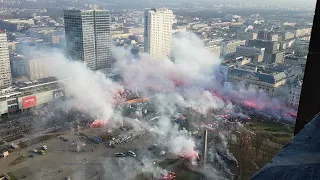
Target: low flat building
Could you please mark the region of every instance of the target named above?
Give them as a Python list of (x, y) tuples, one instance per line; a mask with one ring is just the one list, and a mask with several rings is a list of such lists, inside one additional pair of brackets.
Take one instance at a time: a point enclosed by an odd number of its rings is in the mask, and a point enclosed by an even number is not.
[(0, 90), (0, 115), (1, 115), (26, 109), (51, 102), (57, 98), (65, 97), (65, 92), (63, 88), (61, 83), (67, 80), (57, 80), (54, 78), (44, 78), (46, 79), (41, 79), (35, 82), (27, 82), (16, 84), (12, 87)]

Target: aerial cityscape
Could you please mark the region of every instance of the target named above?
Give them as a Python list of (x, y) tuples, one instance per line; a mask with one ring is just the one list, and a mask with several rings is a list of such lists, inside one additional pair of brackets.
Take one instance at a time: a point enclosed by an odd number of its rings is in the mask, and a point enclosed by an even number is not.
[(51, 180), (185, 180), (247, 180), (262, 168), (291, 140), (296, 120), (312, 29), (315, 1), (248, 1), (241, 2), (232, 0), (220, 1), (198, 0), (191, 2), (180, 0), (141, 0), (137, 1), (95, 0), (0, 0), (0, 179)]

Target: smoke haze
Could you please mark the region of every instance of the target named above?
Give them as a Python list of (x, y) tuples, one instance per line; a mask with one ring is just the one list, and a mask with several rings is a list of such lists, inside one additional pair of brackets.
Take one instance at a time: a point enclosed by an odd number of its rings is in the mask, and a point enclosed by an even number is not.
[[(104, 74), (91, 71), (81, 62), (70, 61), (60, 52), (56, 51), (46, 52), (47, 56), (46, 60), (51, 68), (51, 73), (59, 79), (68, 79), (63, 82), (66, 92), (70, 99), (69, 105), (79, 108), (93, 117), (107, 123), (107, 122), (118, 121), (123, 122), (120, 113), (115, 112), (116, 101), (115, 96), (124, 89), (128, 89), (134, 91), (138, 91), (144, 96), (150, 97), (156, 106), (156, 110), (159, 114), (159, 118), (157, 122), (152, 125), (147, 122), (143, 122), (138, 119), (134, 122), (137, 126), (135, 127), (136, 133), (141, 133), (141, 128), (136, 124), (140, 125), (156, 134), (156, 141), (169, 152), (177, 156), (191, 154), (194, 161), (198, 153), (196, 149), (197, 144), (186, 129), (179, 129), (178, 125), (172, 121), (172, 116), (181, 112), (182, 109), (192, 109), (197, 112), (204, 115), (208, 115), (210, 110), (229, 110), (230, 112), (234, 110), (233, 106), (231, 102), (226, 102), (219, 97), (212, 94), (212, 89), (229, 98), (239, 99), (248, 101), (249, 105), (253, 100), (257, 109), (274, 108), (281, 108), (281, 101), (268, 98), (265, 94), (254, 91), (241, 89), (237, 91), (224, 89), (220, 84), (220, 80), (218, 76), (218, 68), (221, 62), (219, 58), (204, 48), (204, 44), (193, 33), (185, 33), (175, 37), (173, 46), (174, 62), (168, 59), (164, 59), (161, 61), (153, 61), (149, 55), (142, 53), (139, 59), (135, 59), (128, 51), (122, 48), (114, 47), (112, 53), (117, 61), (115, 65), (123, 78), (123, 82), (119, 83), (106, 78)], [(119, 161), (117, 165), (107, 162), (104, 163), (106, 174), (111, 173), (109, 178), (114, 179), (133, 179), (134, 176), (141, 171), (136, 170), (142, 166), (130, 161), (126, 162)], [(146, 156), (143, 161), (142, 171), (150, 173), (157, 177), (165, 172), (162, 168), (153, 168), (151, 158)], [(220, 143), (216, 148), (219, 152), (223, 152), (231, 159), (235, 157), (228, 150), (226, 137), (227, 131), (219, 133)], [(212, 177), (221, 176), (215, 169), (211, 171)], [(120, 164), (122, 169), (121, 173), (112, 173)], [(220, 160), (216, 150), (214, 150), (212, 155)]]

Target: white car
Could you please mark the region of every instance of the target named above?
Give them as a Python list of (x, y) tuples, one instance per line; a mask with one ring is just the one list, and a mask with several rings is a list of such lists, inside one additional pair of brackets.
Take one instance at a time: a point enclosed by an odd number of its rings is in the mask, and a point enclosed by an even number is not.
[(48, 148), (45, 144), (42, 148), (43, 150), (47, 150)]
[(160, 151), (160, 155), (163, 156), (167, 153), (164, 151)]
[(32, 151), (31, 149), (31, 152), (36, 153), (38, 152), (37, 149), (33, 149)]
[(130, 150), (126, 153), (129, 155), (133, 157), (136, 157), (136, 154), (132, 151)]

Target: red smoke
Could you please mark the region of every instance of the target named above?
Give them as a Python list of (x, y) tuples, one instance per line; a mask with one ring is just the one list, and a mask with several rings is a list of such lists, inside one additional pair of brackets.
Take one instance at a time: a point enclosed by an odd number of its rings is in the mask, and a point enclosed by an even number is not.
[(181, 81), (173, 80), (174, 85), (177, 86), (183, 86), (185, 84)]
[(180, 158), (188, 159), (188, 160), (192, 161), (196, 159), (200, 160), (200, 159), (199, 155), (197, 151), (193, 150), (194, 151), (182, 154), (179, 155)]
[(211, 95), (216, 97), (220, 99), (222, 99), (222, 96), (215, 91), (214, 90), (210, 90)]
[(253, 101), (248, 100), (244, 100), (244, 103), (245, 105), (250, 107), (253, 108), (260, 110), (261, 110), (264, 108), (260, 105), (259, 105)]
[(164, 175), (163, 180), (172, 180), (176, 178), (176, 173), (170, 171), (169, 173), (168, 171), (168, 173)]
[(106, 120), (96, 120), (89, 126), (92, 128), (97, 128), (102, 127), (106, 125), (107, 125), (108, 121)]

